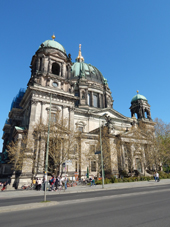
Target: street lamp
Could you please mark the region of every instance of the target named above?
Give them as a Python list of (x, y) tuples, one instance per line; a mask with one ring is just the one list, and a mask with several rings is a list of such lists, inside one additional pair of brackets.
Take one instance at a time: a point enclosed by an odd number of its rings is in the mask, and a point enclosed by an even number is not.
[(102, 147), (102, 143), (101, 130), (101, 125), (100, 121), (101, 117), (103, 117), (107, 115), (106, 112), (105, 114), (99, 117), (99, 121), (100, 133), (100, 141), (101, 155), (101, 160), (102, 174), (102, 188), (104, 188), (104, 175), (103, 162), (103, 158)]
[(45, 167), (44, 181), (45, 185), (43, 186), (45, 186), (44, 191), (44, 201), (46, 201), (46, 196), (47, 182), (47, 178), (48, 164), (48, 159), (49, 145), (49, 138), (50, 130), (51, 116), (51, 105), (52, 95), (51, 93), (50, 100), (50, 109), (49, 116), (48, 127), (47, 142), (46, 158)]

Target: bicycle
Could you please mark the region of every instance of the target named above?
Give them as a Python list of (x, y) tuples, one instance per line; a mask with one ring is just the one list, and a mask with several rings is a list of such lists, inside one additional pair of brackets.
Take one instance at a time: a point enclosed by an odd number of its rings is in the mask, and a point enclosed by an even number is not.
[(32, 190), (36, 189), (36, 185), (32, 185), (34, 184), (30, 185), (22, 185), (21, 188), (23, 190)]

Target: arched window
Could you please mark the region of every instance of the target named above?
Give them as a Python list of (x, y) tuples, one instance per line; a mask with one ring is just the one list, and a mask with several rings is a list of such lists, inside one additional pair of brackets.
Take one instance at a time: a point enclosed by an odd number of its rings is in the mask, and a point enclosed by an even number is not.
[(85, 99), (85, 92), (83, 90), (82, 95), (82, 99)]
[(60, 65), (57, 63), (53, 63), (52, 66), (52, 73), (59, 76), (60, 72)]
[[(76, 100), (75, 102), (75, 106), (78, 107), (79, 103), (79, 100)], [(75, 96), (78, 97), (79, 97), (79, 93), (77, 92), (75, 92)]]
[(42, 69), (42, 58), (40, 58), (40, 59), (39, 71), (43, 70)]

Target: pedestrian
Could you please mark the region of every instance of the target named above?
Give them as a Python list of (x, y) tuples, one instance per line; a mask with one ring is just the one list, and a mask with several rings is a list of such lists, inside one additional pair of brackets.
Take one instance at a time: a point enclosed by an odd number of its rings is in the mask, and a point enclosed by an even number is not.
[(159, 177), (159, 173), (157, 173), (157, 182), (161, 181), (160, 180)]
[(38, 192), (38, 177), (36, 180), (36, 186), (35, 188)]
[(55, 192), (58, 188), (59, 180), (59, 175), (57, 178), (56, 176), (55, 187)]
[(4, 191), (6, 188), (7, 183), (5, 182), (4, 181), (3, 186), (1, 190), (2, 191)]
[(52, 176), (51, 181), (51, 191), (54, 191), (55, 182), (55, 178), (56, 177)]
[(92, 186), (92, 177), (89, 178), (91, 185), (89, 186)]
[(96, 185), (95, 182), (93, 175), (91, 178), (91, 186)]
[(67, 182), (68, 180), (66, 174), (65, 176), (64, 181), (65, 187), (65, 191), (67, 188)]
[(159, 174), (160, 173), (156, 172), (155, 177), (155, 181), (159, 182)]
[(155, 181), (156, 181), (156, 173), (154, 172), (153, 176)]
[(59, 189), (61, 190), (63, 186), (63, 180), (61, 175), (60, 174), (59, 181)]
[(41, 187), (42, 181), (39, 177), (38, 182), (38, 189), (36, 189), (40, 191), (41, 189)]
[(92, 185), (96, 186), (94, 185), (97, 185), (95, 183), (95, 179), (93, 177), (92, 181)]

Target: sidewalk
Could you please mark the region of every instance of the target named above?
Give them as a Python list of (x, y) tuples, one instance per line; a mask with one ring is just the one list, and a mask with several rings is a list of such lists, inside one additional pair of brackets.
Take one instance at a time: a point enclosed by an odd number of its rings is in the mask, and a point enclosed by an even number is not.
[[(90, 187), (91, 186), (84, 186), (68, 187), (66, 191), (63, 190), (59, 191), (47, 191), (46, 193), (47, 195), (58, 194), (79, 193), (83, 192), (87, 192), (103, 190), (108, 190), (121, 189), (130, 188), (145, 187), (149, 187), (159, 185), (159, 186), (164, 185), (170, 185), (170, 179), (163, 179), (159, 181), (161, 182), (149, 181), (142, 181), (132, 182), (120, 183), (106, 184), (104, 185), (104, 189), (102, 189), (102, 185), (98, 185)], [(28, 190), (7, 190), (3, 192), (0, 191), (0, 199), (6, 199), (22, 197), (38, 196), (42, 196), (44, 195), (44, 191)]]

